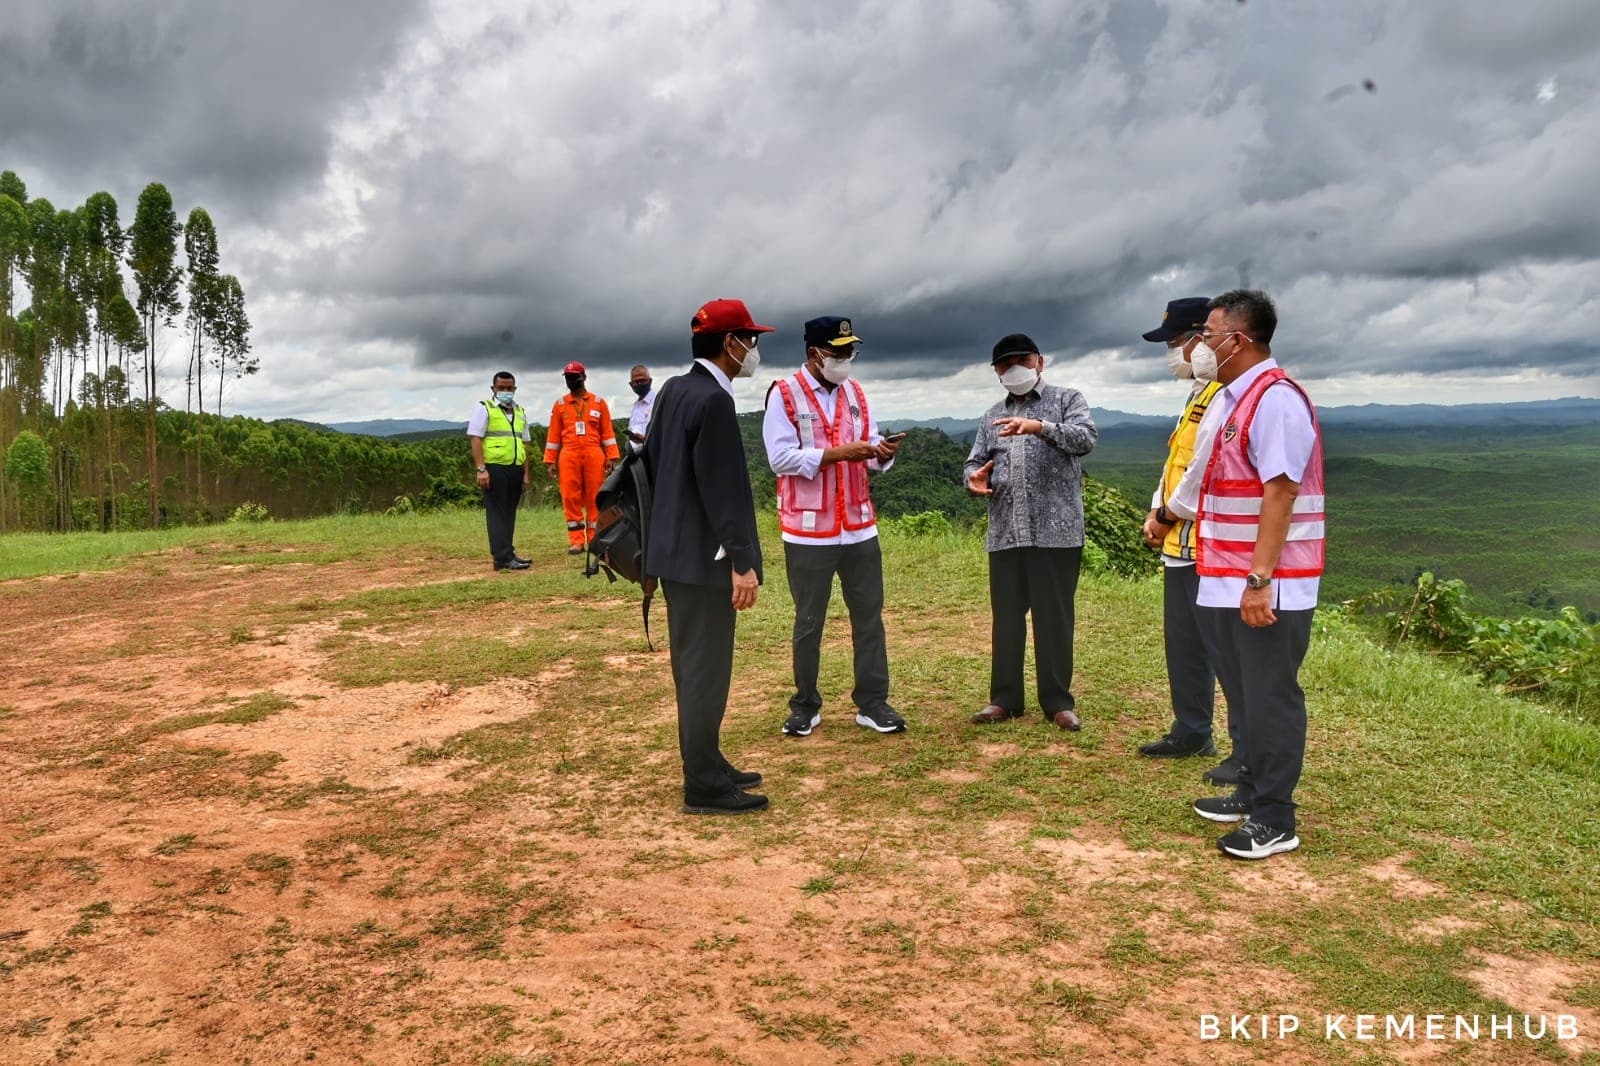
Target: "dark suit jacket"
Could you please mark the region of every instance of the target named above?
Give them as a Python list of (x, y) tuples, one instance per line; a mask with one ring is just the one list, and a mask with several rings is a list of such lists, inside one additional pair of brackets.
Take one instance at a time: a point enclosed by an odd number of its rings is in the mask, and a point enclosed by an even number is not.
[[(668, 380), (658, 394), (644, 448), (644, 460), (652, 481), (652, 501), (645, 566), (650, 575), (680, 583), (732, 588), (731, 565), (743, 573), (753, 568), (760, 579), (762, 562), (752, 493), (734, 402), (710, 372), (696, 362), (687, 373)], [(727, 557), (714, 561), (719, 546), (726, 548)]]

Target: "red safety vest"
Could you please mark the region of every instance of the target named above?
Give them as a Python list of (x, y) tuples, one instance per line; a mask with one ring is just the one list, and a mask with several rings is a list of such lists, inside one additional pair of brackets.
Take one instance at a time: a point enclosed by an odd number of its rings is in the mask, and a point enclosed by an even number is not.
[(1305, 391), (1278, 367), (1261, 374), (1248, 389), (1217, 435), (1202, 484), (1198, 521), (1197, 573), (1203, 576), (1244, 577), (1249, 574), (1257, 538), (1264, 487), (1248, 454), (1250, 426), (1266, 388), (1281, 381), (1294, 388), (1306, 400), (1316, 437), (1293, 507), (1287, 538), (1272, 576), (1276, 578), (1317, 577), (1323, 573), (1325, 556), (1325, 518), (1322, 439), (1315, 409)]
[[(820, 469), (816, 477), (805, 479), (789, 475), (778, 477), (780, 528), (786, 533), (805, 538), (825, 538), (838, 536), (842, 530), (858, 531), (875, 525), (875, 512), (870, 496), (867, 462), (833, 463)], [(835, 417), (831, 426), (803, 370), (794, 376), (808, 403), (808, 411), (798, 410), (790, 380), (776, 381), (787, 417), (796, 428), (801, 447), (822, 449), (864, 439), (871, 423), (866, 398), (859, 384), (852, 379), (840, 386), (835, 402)], [(851, 404), (846, 389), (854, 393), (855, 403)]]

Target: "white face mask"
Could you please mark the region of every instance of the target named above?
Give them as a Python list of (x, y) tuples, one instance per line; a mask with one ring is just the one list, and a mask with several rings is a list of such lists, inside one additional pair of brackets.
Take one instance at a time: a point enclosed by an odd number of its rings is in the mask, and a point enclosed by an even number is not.
[(840, 385), (849, 379), (854, 357), (838, 358), (831, 356), (823, 356), (820, 375), (823, 379), (834, 385)]
[(1168, 347), (1166, 355), (1167, 364), (1174, 377), (1180, 379), (1189, 379), (1194, 377), (1194, 371), (1189, 361), (1184, 358), (1183, 345)]
[(753, 341), (747, 346), (739, 338), (735, 337), (734, 342), (744, 348), (745, 355), (734, 376), (736, 378), (744, 378), (753, 377), (760, 365), (760, 354), (757, 348), (757, 342)]
[(1013, 395), (1022, 396), (1035, 388), (1042, 379), (1042, 373), (1030, 367), (1020, 364), (1010, 368), (999, 376), (1000, 383)]
[(1225, 365), (1239, 352), (1238, 348), (1219, 364), (1217, 360), (1217, 352), (1203, 340), (1199, 340), (1191, 353), (1190, 361), (1194, 378), (1204, 382), (1215, 382), (1219, 380), (1217, 375), (1221, 365)]

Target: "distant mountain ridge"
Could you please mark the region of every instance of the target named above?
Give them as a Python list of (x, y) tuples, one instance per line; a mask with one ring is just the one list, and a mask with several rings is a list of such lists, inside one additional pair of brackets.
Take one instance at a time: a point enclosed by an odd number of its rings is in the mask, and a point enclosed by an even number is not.
[[(1321, 423), (1331, 426), (1360, 427), (1385, 426), (1389, 427), (1442, 426), (1474, 427), (1516, 425), (1559, 427), (1600, 423), (1600, 399), (1570, 397), (1561, 399), (1494, 404), (1436, 405), (1423, 404), (1401, 405), (1372, 404), (1318, 408)], [(885, 421), (885, 428), (897, 430), (915, 426), (939, 429), (953, 438), (970, 440), (979, 425), (979, 418), (935, 418)], [(1108, 409), (1090, 408), (1098, 428), (1143, 428), (1170, 427), (1174, 416), (1148, 416)]]
[[(1600, 423), (1600, 399), (1570, 397), (1558, 399), (1497, 404), (1436, 405), (1426, 404), (1399, 405), (1371, 404), (1319, 408), (1319, 417), (1327, 425), (1361, 426), (1516, 425), (1565, 426)], [(379, 419), (364, 421), (328, 423), (326, 428), (345, 433), (385, 437), (446, 431), (464, 431), (465, 422), (433, 419)], [(937, 429), (956, 439), (970, 436), (980, 423), (978, 418), (935, 417), (931, 418), (885, 420), (884, 428), (892, 430), (920, 427)], [(1174, 416), (1137, 414), (1110, 409), (1090, 408), (1097, 427), (1168, 427)]]
[(423, 432), (445, 430), (456, 430), (465, 431), (466, 421), (452, 421), (432, 419), (379, 419), (364, 421), (328, 423), (326, 427), (343, 433), (384, 437)]

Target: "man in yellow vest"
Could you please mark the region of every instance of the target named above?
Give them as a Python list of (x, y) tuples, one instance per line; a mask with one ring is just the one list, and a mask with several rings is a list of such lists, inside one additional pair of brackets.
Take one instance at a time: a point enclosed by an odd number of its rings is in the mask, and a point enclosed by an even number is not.
[(805, 323), (806, 364), (791, 377), (779, 379), (768, 391), (762, 434), (770, 466), (777, 476), (779, 516), (789, 585), (796, 611), (792, 637), (792, 663), (796, 689), (783, 733), (804, 738), (821, 722), (822, 697), (818, 685), (821, 637), (836, 574), (851, 621), (857, 725), (882, 733), (904, 732), (907, 723), (888, 702), (890, 681), (882, 610), (884, 601), (882, 560), (867, 472), (885, 470), (892, 464), (901, 434), (885, 439), (870, 412), (864, 390), (850, 375), (860, 343), (848, 318), (826, 315)]
[[(1161, 551), (1164, 575), (1164, 630), (1166, 663), (1174, 721), (1164, 737), (1139, 747), (1140, 755), (1156, 758), (1216, 755), (1213, 737), (1213, 713), (1216, 677), (1213, 652), (1199, 623), (1201, 616), (1197, 605), (1196, 524), (1169, 513), (1166, 506), (1192, 464), (1202, 466), (1211, 448), (1196, 448), (1204, 414), (1221, 384), (1196, 380), (1187, 357), (1205, 323), (1209, 300), (1201, 296), (1169, 301), (1160, 326), (1142, 335), (1146, 341), (1165, 343), (1169, 368), (1177, 379), (1193, 381), (1188, 400), (1169, 441), (1169, 452), (1143, 531), (1146, 544)], [(1207, 780), (1237, 784), (1238, 767), (1232, 756), (1207, 774)]]
[(532, 564), (515, 553), (514, 543), (516, 511), (524, 490), (531, 482), (530, 436), (524, 409), (515, 403), (516, 382), (511, 372), (501, 371), (493, 376), (491, 398), (478, 403), (470, 416), (467, 431), (470, 440), (477, 484), (483, 493), (489, 543), (495, 570), (527, 570)]

